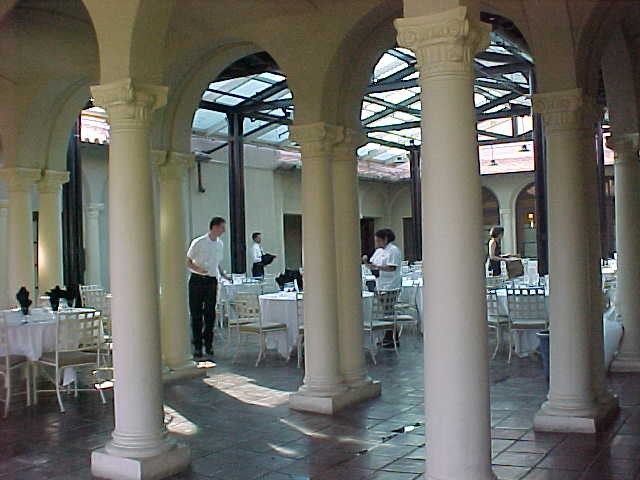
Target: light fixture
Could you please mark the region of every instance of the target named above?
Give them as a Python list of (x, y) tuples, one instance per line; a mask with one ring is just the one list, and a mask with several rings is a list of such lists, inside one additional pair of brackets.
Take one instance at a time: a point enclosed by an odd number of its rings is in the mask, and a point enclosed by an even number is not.
[(528, 152), (530, 151), (527, 144), (523, 144), (519, 150), (517, 151), (523, 153)]
[(527, 215), (527, 219), (529, 222), (530, 228), (535, 228), (535, 215), (533, 212), (529, 212)]
[(495, 159), (492, 158), (490, 162), (490, 166), (496, 166), (498, 165)]

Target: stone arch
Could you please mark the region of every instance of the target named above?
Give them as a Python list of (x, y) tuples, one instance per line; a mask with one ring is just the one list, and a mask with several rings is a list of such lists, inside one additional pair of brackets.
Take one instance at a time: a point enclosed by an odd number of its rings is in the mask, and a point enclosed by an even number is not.
[(167, 81), (172, 87), (167, 106), (162, 110), (163, 119), (158, 124), (160, 130), (155, 132), (154, 139), (157, 148), (164, 148), (181, 152), (190, 152), (191, 127), (194, 115), (203, 92), (208, 84), (212, 82), (223, 70), (235, 61), (254, 53), (263, 50), (252, 42), (238, 41), (222, 45), (207, 52), (189, 65), (174, 66), (173, 70), (168, 73)]
[[(487, 226), (492, 225), (500, 225), (500, 205), (498, 197), (490, 187), (482, 186), (482, 194), (483, 216), (483, 225)], [(495, 210), (495, 213), (492, 211)]]

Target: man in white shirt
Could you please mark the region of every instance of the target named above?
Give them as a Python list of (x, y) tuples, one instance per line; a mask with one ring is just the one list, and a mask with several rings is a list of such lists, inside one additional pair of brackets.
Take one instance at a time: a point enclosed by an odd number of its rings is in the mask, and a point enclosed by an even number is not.
[(251, 253), (250, 257), (252, 260), (252, 277), (264, 277), (264, 265), (262, 261), (262, 258), (264, 254), (264, 251), (261, 245), (261, 232), (254, 232), (252, 235), (253, 244), (251, 248)]
[(189, 281), (189, 305), (191, 317), (192, 335), (192, 340), (194, 347), (194, 358), (202, 358), (203, 341), (207, 355), (213, 355), (213, 332), (215, 321), (215, 310), (218, 281), (221, 276), (229, 281), (230, 277), (223, 271), (221, 264), (223, 257), (223, 243), (220, 238), (225, 231), (226, 221), (220, 217), (214, 217), (210, 223), (208, 232), (192, 241), (187, 253), (187, 267), (191, 274)]

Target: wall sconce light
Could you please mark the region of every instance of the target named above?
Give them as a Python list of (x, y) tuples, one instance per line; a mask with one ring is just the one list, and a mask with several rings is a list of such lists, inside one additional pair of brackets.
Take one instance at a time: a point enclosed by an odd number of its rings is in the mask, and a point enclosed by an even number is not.
[(531, 229), (535, 228), (535, 216), (533, 212), (529, 212), (527, 215), (527, 219)]

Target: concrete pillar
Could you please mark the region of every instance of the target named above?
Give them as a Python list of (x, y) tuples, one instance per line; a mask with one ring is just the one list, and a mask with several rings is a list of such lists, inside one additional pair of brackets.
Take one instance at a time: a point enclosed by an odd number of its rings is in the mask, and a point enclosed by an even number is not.
[(11, 167), (0, 170), (0, 174), (7, 183), (9, 198), (8, 227), (8, 279), (9, 299), (12, 304), (17, 304), (15, 296), (20, 287), (24, 286), (30, 291), (30, 297), (35, 303), (37, 299), (35, 287), (34, 249), (32, 192), (34, 184), (41, 178), (41, 169)]
[(427, 159), (422, 166), (423, 258), (428, 268), (423, 271), (425, 284), (423, 305), (425, 328), (425, 406), (428, 442), (425, 479), (487, 480), (496, 478), (491, 468), (490, 414), (484, 273), (484, 251), (469, 247), (469, 239), (476, 239), (482, 229), (481, 186), (478, 164), (476, 121), (473, 98), (473, 54), (488, 44), (490, 27), (471, 16), (466, 7), (459, 7), (436, 14), (395, 20), (399, 45), (412, 49), (416, 55), (420, 76), (422, 111), (422, 158)]
[(344, 395), (348, 392), (340, 376), (338, 325), (336, 299), (337, 294), (335, 257), (336, 253), (332, 179), (332, 165), (334, 146), (342, 140), (343, 132), (339, 127), (322, 123), (292, 126), (290, 130), (292, 137), (301, 147), (302, 157), (303, 249), (313, 253), (305, 255), (304, 272), (305, 376), (303, 385), (290, 398), (290, 407), (294, 409), (331, 414), (344, 406)]
[(160, 214), (159, 262), (160, 286), (160, 316), (163, 365), (171, 371), (189, 369), (194, 367), (190, 343), (189, 320), (187, 309), (187, 294), (185, 260), (187, 245), (184, 218), (184, 201), (183, 186), (186, 172), (194, 163), (194, 155), (176, 152), (155, 152), (159, 161), (158, 166)]
[(85, 213), (85, 257), (86, 261), (85, 278), (85, 283), (89, 285), (102, 285), (101, 251), (100, 212), (104, 210), (104, 204), (100, 203), (90, 203), (86, 206)]
[(639, 134), (629, 134), (615, 135), (609, 138), (607, 145), (615, 151), (614, 173), (615, 177), (615, 206), (617, 261), (617, 288), (616, 313), (621, 316), (625, 331), (621, 348), (611, 367), (613, 371), (624, 372), (640, 372), (640, 244), (640, 223), (637, 218), (640, 207), (640, 161), (638, 157)]
[(361, 264), (359, 208), (358, 200), (357, 147), (367, 142), (365, 136), (346, 129), (344, 141), (335, 147), (332, 173), (333, 177), (333, 196), (335, 239), (335, 257), (337, 273), (337, 309), (339, 340), (340, 371), (346, 385), (360, 392), (362, 399), (380, 395), (380, 383), (371, 381), (367, 374), (364, 351), (363, 334)]
[(43, 294), (57, 285), (63, 285), (62, 238), (62, 184), (69, 182), (69, 172), (61, 171), (45, 170), (41, 179), (37, 184), (39, 195), (38, 248), (38, 279), (39, 293)]
[(8, 286), (8, 200), (0, 200), (0, 309), (7, 309), (11, 304)]
[(504, 229), (504, 234), (502, 244), (502, 251), (505, 253), (524, 253), (522, 252), (517, 252), (516, 229), (514, 217), (512, 209), (500, 209), (499, 213), (500, 215), (500, 224)]
[(114, 406), (115, 428), (105, 447), (94, 451), (92, 455), (92, 475), (111, 479), (134, 478), (161, 478), (172, 475), (188, 467), (189, 461), (189, 448), (183, 445), (173, 443), (167, 436), (163, 421), (160, 332), (156, 267), (152, 183), (150, 153), (150, 129), (152, 112), (166, 103), (167, 87), (139, 84), (130, 78), (96, 86), (91, 89), (97, 104), (107, 109), (111, 131), (109, 166), (109, 225), (111, 290), (113, 294), (112, 306), (113, 362), (116, 381), (114, 392)]
[(591, 197), (595, 197), (595, 155), (593, 149), (593, 134), (599, 111), (593, 102), (577, 89), (535, 95), (533, 100), (535, 111), (542, 114), (545, 128), (548, 168), (548, 202), (550, 293), (549, 300), (551, 365), (549, 397), (536, 415), (534, 422), (537, 431), (595, 432), (610, 413), (599, 402), (594, 386), (599, 381), (593, 377), (599, 373), (594, 369), (597, 353), (597, 336), (601, 334), (601, 313), (595, 314), (595, 305), (590, 299), (599, 276), (599, 261), (594, 243), (598, 214)]

